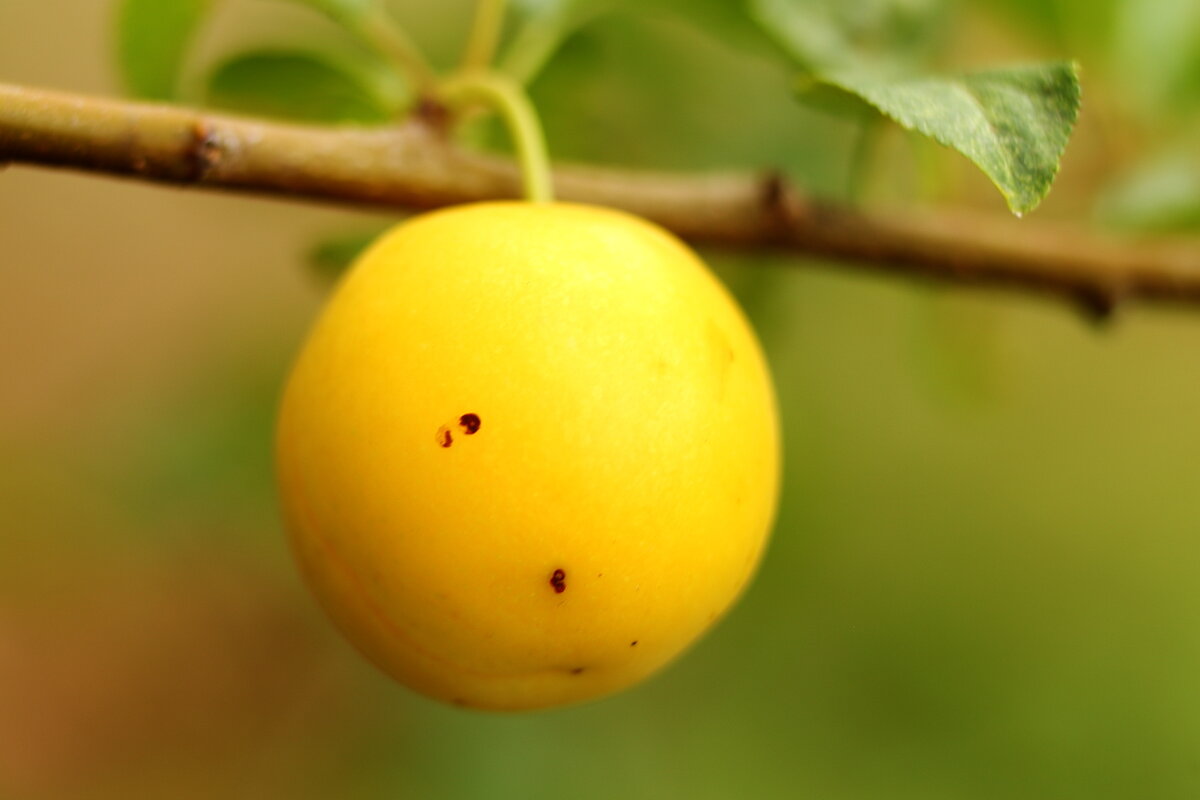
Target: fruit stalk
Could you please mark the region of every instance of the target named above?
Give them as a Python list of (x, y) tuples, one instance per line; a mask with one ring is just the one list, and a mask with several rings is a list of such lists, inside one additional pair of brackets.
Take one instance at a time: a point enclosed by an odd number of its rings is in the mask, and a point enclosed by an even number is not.
[(481, 103), (497, 111), (504, 121), (517, 151), (526, 200), (533, 202), (551, 202), (553, 198), (552, 180), (546, 144), (537, 113), (524, 91), (513, 81), (497, 72), (462, 72), (449, 79), (439, 87), (439, 97), (452, 108), (463, 109), (473, 103)]

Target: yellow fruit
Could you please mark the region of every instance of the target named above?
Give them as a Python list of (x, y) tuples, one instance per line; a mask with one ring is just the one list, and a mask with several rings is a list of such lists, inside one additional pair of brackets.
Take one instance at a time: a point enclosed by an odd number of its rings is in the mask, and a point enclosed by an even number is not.
[(383, 236), (353, 267), (328, 304), (295, 366), (283, 398), (278, 431), (278, 468), (283, 506), (299, 561), (322, 604), (351, 641), (397, 680), (430, 696), (461, 705), (493, 709), (528, 709), (581, 701), (633, 685), (677, 656), (726, 610), (746, 584), (760, 557), (775, 510), (779, 470), (777, 417), (770, 378), (758, 345), (736, 304), (692, 252), (658, 227), (621, 213), (584, 205), (511, 203), (469, 205), (418, 217)]

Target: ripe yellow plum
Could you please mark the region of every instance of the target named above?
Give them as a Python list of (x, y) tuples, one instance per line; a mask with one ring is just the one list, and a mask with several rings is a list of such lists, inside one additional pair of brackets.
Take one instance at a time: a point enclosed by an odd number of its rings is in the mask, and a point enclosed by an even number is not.
[(773, 522), (780, 472), (778, 418), (769, 371), (755, 336), (736, 303), (693, 252), (664, 230), (623, 212), (566, 203), (497, 202), (467, 205), (424, 215), (399, 225), (373, 244), (342, 279), (308, 338), (284, 391), (277, 431), (277, 465), (283, 509), (297, 559), (321, 603), (346, 636), (377, 665), (414, 690), (458, 705), (499, 710), (530, 709), (584, 701), (633, 685), (677, 657), (729, 608), (755, 571)]

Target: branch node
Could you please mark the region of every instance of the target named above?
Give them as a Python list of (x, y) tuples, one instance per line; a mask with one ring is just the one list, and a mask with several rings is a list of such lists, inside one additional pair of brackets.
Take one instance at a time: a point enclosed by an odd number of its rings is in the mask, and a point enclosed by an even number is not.
[(772, 169), (762, 174), (760, 181), (759, 201), (767, 223), (767, 236), (772, 243), (783, 244), (789, 239), (796, 220), (803, 212), (803, 205), (797, 193), (792, 190), (785, 175), (779, 169)]
[(1091, 286), (1077, 290), (1074, 296), (1077, 307), (1088, 322), (1097, 326), (1105, 326), (1114, 320), (1116, 313), (1124, 298), (1125, 293), (1114, 287)]
[(764, 207), (771, 211), (776, 210), (782, 206), (786, 187), (786, 180), (782, 172), (777, 169), (773, 169), (764, 173), (762, 177), (762, 193), (761, 197)]
[(186, 159), (190, 167), (189, 181), (195, 183), (203, 182), (209, 171), (220, 163), (224, 156), (224, 149), (216, 132), (205, 120), (199, 119), (193, 123), (191, 130), (191, 142), (187, 149)]
[(447, 138), (453, 119), (453, 114), (445, 105), (429, 94), (424, 94), (419, 99), (411, 115), (412, 119), (433, 131), (441, 138)]

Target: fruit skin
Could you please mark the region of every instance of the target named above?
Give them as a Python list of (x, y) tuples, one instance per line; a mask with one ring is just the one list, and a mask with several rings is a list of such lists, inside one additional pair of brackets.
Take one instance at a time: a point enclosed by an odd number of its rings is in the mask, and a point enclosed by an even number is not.
[(696, 256), (670, 234), (633, 216), (592, 206), (509, 202), (462, 206), (418, 217), (386, 233), (363, 255), (337, 288), (298, 359), (282, 399), (276, 455), (282, 503), (296, 555), (317, 597), (347, 637), (381, 668), (418, 692), (455, 704), (495, 710), (529, 709), (579, 702), (633, 685), (666, 664), (715, 622), (742, 591), (760, 559), (774, 515), (779, 484), (779, 432), (772, 384), (758, 343), (736, 304)]

